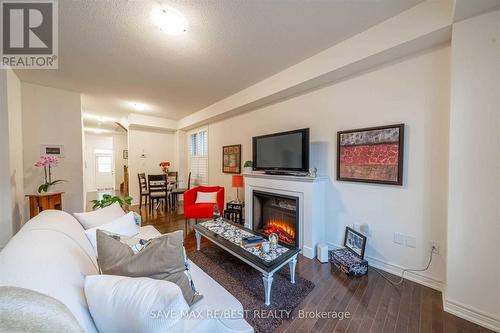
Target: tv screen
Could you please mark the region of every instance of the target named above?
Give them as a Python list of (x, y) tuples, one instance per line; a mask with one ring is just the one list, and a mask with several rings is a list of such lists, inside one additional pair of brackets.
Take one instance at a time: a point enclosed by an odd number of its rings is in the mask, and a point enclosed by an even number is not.
[(302, 129), (293, 131), (261, 136), (253, 138), (254, 169), (259, 170), (281, 170), (308, 171), (309, 167), (309, 129)]

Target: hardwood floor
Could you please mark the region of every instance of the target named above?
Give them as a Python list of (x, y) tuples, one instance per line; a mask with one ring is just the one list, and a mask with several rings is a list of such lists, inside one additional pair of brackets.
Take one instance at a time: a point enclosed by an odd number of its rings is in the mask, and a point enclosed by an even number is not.
[[(293, 318), (284, 321), (277, 331), (289, 333), (302, 332), (385, 332), (410, 332), (444, 332), (483, 333), (491, 331), (443, 311), (441, 292), (429, 288), (407, 280), (401, 286), (395, 287), (370, 268), (368, 275), (360, 278), (351, 278), (333, 268), (331, 264), (322, 264), (316, 260), (312, 260), (299, 255), (297, 267), (297, 274), (315, 283), (315, 288), (294, 311)], [(154, 225), (160, 232), (165, 233), (177, 230), (186, 230), (182, 207), (174, 211), (165, 213), (161, 212), (148, 213), (144, 206), (141, 212), (137, 206), (131, 208), (143, 216), (143, 225)], [(349, 318), (341, 320), (329, 318), (298, 318), (301, 313), (313, 313), (316, 311), (337, 312), (349, 312)], [(188, 225), (185, 243), (187, 253), (195, 251), (196, 245), (192, 224)], [(385, 273), (390, 278), (397, 280), (396, 276)], [(204, 238), (203, 243), (210, 243)]]

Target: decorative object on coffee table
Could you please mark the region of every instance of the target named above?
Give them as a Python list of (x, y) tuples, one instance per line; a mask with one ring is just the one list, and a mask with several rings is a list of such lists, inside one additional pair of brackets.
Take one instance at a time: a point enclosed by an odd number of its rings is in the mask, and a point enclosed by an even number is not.
[(237, 174), (241, 173), (241, 144), (237, 145), (223, 146), (223, 166), (222, 171), (225, 173), (233, 173)]
[(393, 125), (352, 130), (338, 132), (337, 145), (337, 180), (343, 181), (364, 182), (386, 184), (403, 185), (403, 159), (404, 137), (404, 124)]
[(273, 279), (273, 275), (284, 266), (288, 264), (290, 268), (290, 283), (295, 284), (295, 268), (299, 249), (291, 246), (283, 245), (279, 245), (265, 254), (260, 247), (245, 247), (241, 240), (246, 237), (259, 236), (249, 229), (243, 227), (225, 219), (220, 219), (216, 221), (208, 221), (197, 224), (194, 228), (197, 244), (197, 250), (200, 251), (200, 242), (202, 236), (206, 238), (229, 253), (261, 272), (264, 285), (264, 298), (266, 306), (271, 304), (271, 290)]
[(26, 195), (29, 199), (30, 214), (30, 218), (32, 218), (39, 214), (42, 211), (49, 209), (62, 210), (62, 194), (65, 192), (54, 192), (52, 193), (42, 193)]

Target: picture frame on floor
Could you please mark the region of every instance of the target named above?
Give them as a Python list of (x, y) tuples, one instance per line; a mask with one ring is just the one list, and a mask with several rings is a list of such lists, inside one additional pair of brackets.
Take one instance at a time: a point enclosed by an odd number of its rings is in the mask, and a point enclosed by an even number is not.
[(223, 162), (222, 169), (223, 173), (237, 174), (241, 174), (241, 144), (233, 145), (223, 146), (223, 159), (222, 164)]
[(360, 233), (349, 227), (346, 227), (345, 235), (344, 240), (344, 247), (362, 259), (364, 259), (364, 256), (366, 244), (366, 236)]

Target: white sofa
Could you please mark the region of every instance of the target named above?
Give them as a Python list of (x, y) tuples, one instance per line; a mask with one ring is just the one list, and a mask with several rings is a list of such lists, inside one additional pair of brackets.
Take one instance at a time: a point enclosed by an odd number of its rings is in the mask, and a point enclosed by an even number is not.
[[(84, 291), (85, 276), (98, 274), (98, 265), (91, 245), (84, 233), (84, 229), (74, 217), (67, 213), (59, 211), (50, 210), (43, 212), (25, 224), (0, 253), (0, 286), (15, 286), (34, 290), (57, 299), (64, 303), (77, 319), (81, 327), (88, 332), (98, 332), (88, 309)], [(204, 298), (192, 307), (191, 311), (206, 311), (213, 313), (243, 312), (241, 303), (213, 279), (193, 263), (191, 263), (192, 276), (196, 286)], [(253, 332), (253, 328), (242, 318), (228, 318), (205, 316), (198, 318), (194, 315), (183, 320), (183, 332)], [(159, 232), (152, 226), (140, 227), (140, 237), (146, 239), (159, 236)]]

